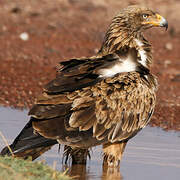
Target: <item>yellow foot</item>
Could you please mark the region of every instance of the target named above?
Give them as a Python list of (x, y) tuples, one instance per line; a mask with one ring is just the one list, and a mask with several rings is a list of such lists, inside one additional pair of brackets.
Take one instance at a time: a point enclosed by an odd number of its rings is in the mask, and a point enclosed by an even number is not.
[(106, 164), (110, 167), (116, 167), (120, 166), (120, 163), (122, 156), (123, 153), (127, 142), (118, 142), (116, 143), (108, 143), (103, 145), (104, 157), (104, 164)]

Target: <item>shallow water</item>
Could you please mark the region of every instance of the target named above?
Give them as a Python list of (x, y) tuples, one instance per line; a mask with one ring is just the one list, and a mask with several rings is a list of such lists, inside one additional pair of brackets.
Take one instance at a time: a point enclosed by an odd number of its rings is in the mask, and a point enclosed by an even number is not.
[[(93, 148), (91, 155), (91, 160), (88, 161), (86, 166), (80, 165), (75, 165), (71, 167), (70, 165), (64, 166), (62, 164), (62, 153), (58, 154), (58, 146), (54, 146), (51, 150), (46, 153), (40, 158), (37, 160), (44, 160), (51, 166), (56, 163), (56, 168), (61, 171), (68, 169), (68, 173), (73, 176), (78, 177), (75, 179), (88, 180), (114, 180), (118, 179), (129, 180), (161, 180), (159, 179), (168, 180), (180, 180), (180, 133), (172, 131), (168, 132), (163, 131), (159, 128), (146, 127), (136, 136), (131, 140), (129, 142), (127, 146), (122, 160), (120, 169), (107, 169), (102, 167), (102, 152), (100, 146)], [(10, 144), (20, 131), (28, 120), (27, 111), (21, 111), (13, 109), (0, 107), (0, 130), (4, 135)], [(4, 143), (0, 136), (0, 151), (4, 145)]]

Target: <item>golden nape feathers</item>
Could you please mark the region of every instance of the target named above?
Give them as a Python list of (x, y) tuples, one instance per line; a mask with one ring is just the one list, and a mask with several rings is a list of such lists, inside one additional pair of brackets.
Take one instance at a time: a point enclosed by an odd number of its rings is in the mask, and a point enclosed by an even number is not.
[[(150, 72), (150, 66), (152, 61), (151, 46), (147, 40), (143, 37), (143, 31), (154, 26), (167, 27), (167, 22), (164, 18), (147, 8), (143, 8), (135, 6), (129, 6), (121, 11), (112, 21), (108, 29), (101, 47), (97, 55), (93, 57), (89, 58), (72, 59), (64, 62), (60, 62), (57, 77), (45, 86), (42, 94), (36, 100), (35, 104), (29, 112), (31, 119), (18, 136), (10, 147), (16, 156), (21, 156), (25, 158), (30, 155), (34, 159), (47, 150), (53, 145), (57, 143), (66, 145), (66, 156), (72, 156), (73, 163), (85, 163), (89, 148), (102, 144), (105, 153), (104, 160), (110, 166), (115, 166), (119, 165), (125, 146), (129, 139), (136, 135), (139, 131), (147, 125), (153, 113), (155, 105), (157, 84), (156, 79)], [(9, 154), (8, 149), (4, 148), (1, 154)]]

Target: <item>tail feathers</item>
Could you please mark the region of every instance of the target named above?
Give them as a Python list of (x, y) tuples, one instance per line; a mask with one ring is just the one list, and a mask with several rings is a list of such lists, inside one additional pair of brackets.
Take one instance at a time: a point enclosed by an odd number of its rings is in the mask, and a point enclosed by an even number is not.
[[(44, 137), (38, 134), (34, 134), (33, 131), (34, 131), (32, 127), (32, 121), (30, 120), (23, 129), (10, 146), (11, 149), (14, 155), (18, 157), (23, 157), (21, 158), (27, 159), (29, 156), (33, 158), (31, 159), (34, 160), (35, 159), (48, 150), (55, 144), (57, 144), (57, 142), (56, 140), (44, 138)], [(1, 152), (0, 155), (11, 155), (11, 153), (8, 148), (9, 147), (5, 147)]]

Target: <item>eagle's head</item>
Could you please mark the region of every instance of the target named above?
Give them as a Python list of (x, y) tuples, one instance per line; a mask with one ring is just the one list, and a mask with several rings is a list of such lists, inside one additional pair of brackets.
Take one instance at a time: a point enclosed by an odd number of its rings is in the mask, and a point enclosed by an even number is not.
[(113, 19), (107, 31), (105, 36), (104, 41), (100, 50), (99, 53), (105, 55), (109, 53), (112, 53), (118, 50), (121, 50), (127, 47), (132, 47), (136, 46), (136, 44), (134, 40), (140, 40), (144, 39), (142, 34), (142, 30), (143, 31), (152, 27), (163, 27), (168, 28), (168, 23), (165, 18), (154, 12), (148, 8), (144, 7), (134, 6), (128, 6), (128, 7), (121, 10)]
[(128, 7), (122, 10), (113, 20), (114, 22), (115, 20), (118, 25), (118, 19), (121, 26), (123, 22), (125, 27), (126, 25), (126, 28), (130, 28), (132, 32), (133, 31), (138, 31), (143, 29), (147, 29), (153, 27), (165, 27), (167, 30), (168, 26), (168, 23), (165, 18), (154, 12), (148, 8), (144, 7), (132, 6), (128, 6)]

